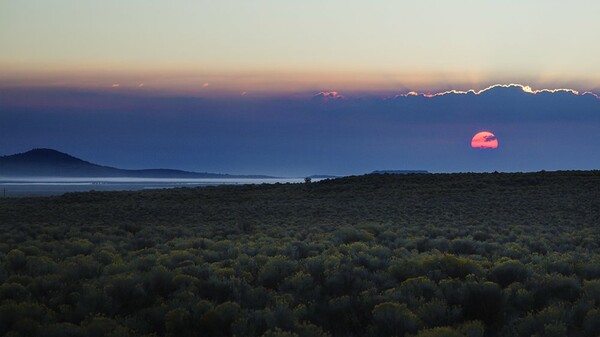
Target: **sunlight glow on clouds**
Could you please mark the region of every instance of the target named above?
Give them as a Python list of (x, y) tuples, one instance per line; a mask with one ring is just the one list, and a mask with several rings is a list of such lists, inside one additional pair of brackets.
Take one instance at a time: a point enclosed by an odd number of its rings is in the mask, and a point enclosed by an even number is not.
[(342, 99), (345, 97), (336, 91), (322, 91), (313, 96), (315, 97), (313, 98), (320, 98), (329, 100), (330, 99)]
[(442, 92), (436, 93), (420, 93), (413, 91), (411, 91), (405, 94), (399, 94), (395, 97), (399, 97), (422, 96), (428, 98), (443, 96), (451, 94), (466, 95), (470, 94), (479, 95), (486, 92), (496, 88), (520, 88), (523, 92), (535, 95), (541, 93), (561, 93), (559, 92), (569, 93), (575, 95), (591, 95), (599, 99), (600, 99), (598, 95), (588, 91), (581, 94), (576, 90), (567, 88), (545, 89), (532, 89), (531, 86), (511, 83), (512, 84), (496, 84), (480, 90), (476, 90), (472, 89), (466, 91), (456, 90), (450, 90)]

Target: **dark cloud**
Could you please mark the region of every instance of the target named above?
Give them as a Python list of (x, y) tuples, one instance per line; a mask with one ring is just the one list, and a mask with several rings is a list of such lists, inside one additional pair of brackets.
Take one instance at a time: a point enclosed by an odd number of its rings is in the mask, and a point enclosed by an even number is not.
[[(326, 92), (304, 98), (207, 98), (142, 95), (135, 93), (94, 92), (22, 88), (0, 90), (0, 155), (20, 152), (36, 147), (52, 147), (104, 164), (133, 168), (148, 167), (167, 167), (216, 172), (300, 175), (316, 173), (346, 174), (368, 172), (381, 168), (444, 171), (588, 169), (600, 167), (600, 157), (596, 154), (600, 143), (600, 100), (590, 94), (575, 94), (567, 91), (529, 93), (518, 87), (496, 87), (480, 93), (450, 93), (433, 97), (408, 95), (392, 98), (354, 97)], [(502, 143), (502, 147), (490, 154), (471, 150), (470, 141), (475, 132), (491, 130)]]

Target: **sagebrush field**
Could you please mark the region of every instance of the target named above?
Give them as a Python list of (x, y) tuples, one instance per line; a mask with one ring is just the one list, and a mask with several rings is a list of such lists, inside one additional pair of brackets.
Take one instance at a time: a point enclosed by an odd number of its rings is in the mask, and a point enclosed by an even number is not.
[(373, 175), (350, 177), (307, 184), (246, 185), (129, 192), (70, 193), (59, 197), (0, 199), (0, 335), (11, 336), (367, 336), (600, 336), (600, 171), (540, 172), (536, 173)]

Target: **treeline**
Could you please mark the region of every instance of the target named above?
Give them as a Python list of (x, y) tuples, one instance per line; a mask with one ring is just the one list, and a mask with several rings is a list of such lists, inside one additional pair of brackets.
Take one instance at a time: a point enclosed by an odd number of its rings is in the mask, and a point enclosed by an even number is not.
[(303, 184), (231, 186), (135, 192), (75, 193), (53, 198), (0, 199), (0, 336), (348, 336), (600, 336), (600, 171), (586, 172), (546, 172), (525, 174), (371, 175)]

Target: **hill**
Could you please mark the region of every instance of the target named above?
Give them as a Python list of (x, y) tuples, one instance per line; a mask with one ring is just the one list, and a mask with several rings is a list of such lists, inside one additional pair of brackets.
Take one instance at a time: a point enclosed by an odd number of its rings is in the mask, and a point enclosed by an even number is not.
[(428, 174), (429, 172), (425, 170), (375, 170), (377, 171), (373, 171), (372, 174)]
[(0, 177), (120, 177), (143, 178), (262, 178), (272, 178), (272, 177), (260, 175), (235, 175), (212, 173), (201, 173), (170, 169), (144, 169), (136, 170), (122, 169), (95, 164), (52, 149), (45, 149), (41, 148), (22, 153), (0, 157)]

